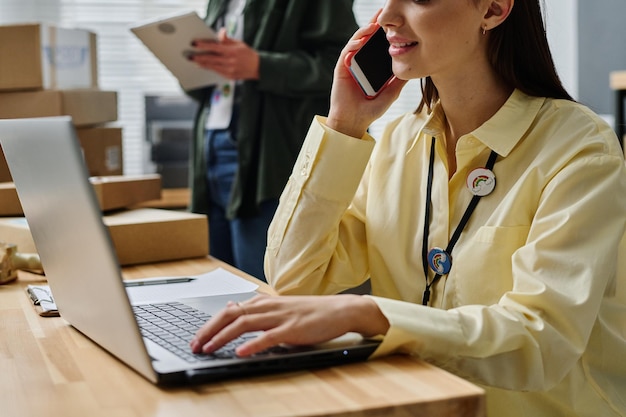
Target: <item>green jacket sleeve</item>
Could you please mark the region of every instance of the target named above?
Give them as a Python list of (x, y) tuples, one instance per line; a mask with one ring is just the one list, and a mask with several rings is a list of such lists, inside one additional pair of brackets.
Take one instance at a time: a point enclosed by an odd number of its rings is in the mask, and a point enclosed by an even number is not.
[[(260, 79), (257, 87), (261, 92), (265, 91), (288, 97), (306, 97), (327, 96), (332, 80), (334, 68), (339, 54), (347, 41), (358, 27), (352, 10), (353, 0), (320, 0), (316, 1), (290, 1), (285, 11), (275, 10), (277, 14), (284, 13), (278, 31), (264, 31), (276, 34), (269, 38), (262, 36), (257, 37), (253, 43), (260, 56)], [(266, 19), (266, 25), (274, 24), (271, 19)]]

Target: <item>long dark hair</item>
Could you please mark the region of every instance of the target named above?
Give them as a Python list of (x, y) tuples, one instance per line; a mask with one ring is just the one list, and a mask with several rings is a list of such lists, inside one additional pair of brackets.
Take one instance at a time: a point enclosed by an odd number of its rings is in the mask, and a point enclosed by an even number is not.
[[(510, 14), (503, 23), (491, 30), (488, 48), (488, 55), (492, 66), (504, 81), (509, 85), (520, 90), (528, 95), (561, 99), (573, 100), (562, 84), (557, 74), (547, 39), (539, 0), (523, 0), (515, 2)], [(425, 106), (429, 110), (439, 98), (438, 92), (430, 77), (422, 78), (422, 99), (416, 112), (421, 112)]]

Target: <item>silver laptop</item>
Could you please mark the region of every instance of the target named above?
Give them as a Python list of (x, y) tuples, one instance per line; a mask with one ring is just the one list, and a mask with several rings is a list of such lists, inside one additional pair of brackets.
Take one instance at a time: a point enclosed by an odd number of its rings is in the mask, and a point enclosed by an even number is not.
[[(280, 347), (280, 351), (271, 351), (248, 358), (239, 358), (226, 352), (216, 355), (195, 355), (190, 352), (187, 339), (178, 355), (155, 341), (144, 329), (145, 313), (140, 318), (137, 310), (147, 306), (131, 305), (122, 277), (115, 251), (88, 177), (81, 150), (70, 116), (28, 119), (0, 120), (0, 141), (49, 284), (61, 316), (75, 328), (149, 380), (160, 385), (173, 385), (214, 381), (246, 375), (322, 367), (364, 360), (376, 349), (378, 343), (350, 334), (322, 345), (303, 347)], [(225, 305), (228, 300), (238, 301), (252, 297), (254, 292), (238, 295), (175, 299), (164, 308), (182, 307), (186, 314), (202, 322)], [(195, 333), (197, 325), (188, 334)]]

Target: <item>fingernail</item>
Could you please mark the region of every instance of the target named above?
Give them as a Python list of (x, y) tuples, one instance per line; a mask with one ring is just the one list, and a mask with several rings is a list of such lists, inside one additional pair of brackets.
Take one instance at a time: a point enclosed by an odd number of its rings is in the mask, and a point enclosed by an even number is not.
[(190, 348), (193, 353), (195, 353), (197, 350), (198, 345), (196, 341), (191, 341), (190, 344)]
[(250, 353), (250, 348), (244, 344), (239, 346), (235, 349), (237, 356), (248, 356)]
[(205, 353), (211, 353), (214, 349), (214, 344), (212, 341), (208, 341), (202, 348), (202, 352)]
[(197, 46), (197, 42), (195, 40), (191, 42), (191, 46), (193, 47)]

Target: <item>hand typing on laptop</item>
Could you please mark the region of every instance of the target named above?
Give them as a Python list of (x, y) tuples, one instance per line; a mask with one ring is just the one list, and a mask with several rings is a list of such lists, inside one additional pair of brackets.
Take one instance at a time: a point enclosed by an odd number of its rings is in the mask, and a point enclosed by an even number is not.
[(258, 336), (237, 347), (236, 352), (238, 356), (249, 356), (279, 344), (300, 345), (311, 345), (325, 342), (349, 332), (361, 333), (365, 338), (387, 333), (389, 324), (374, 302), (370, 298), (349, 294), (332, 296), (276, 296), (258, 295), (251, 299), (242, 303), (229, 302), (226, 307), (203, 325), (190, 343), (193, 353), (212, 353), (230, 341), (247, 332), (265, 331)]
[[(149, 296), (138, 297), (135, 291), (143, 286), (127, 287), (92, 185), (89, 181), (83, 155), (71, 117), (6, 119), (0, 120), (0, 142), (13, 178), (59, 312), (70, 324), (153, 383), (161, 385), (195, 384), (248, 375), (325, 367), (365, 360), (380, 346), (378, 341), (366, 340), (352, 333), (332, 342), (314, 346), (279, 346), (275, 349), (264, 349), (265, 346), (292, 343), (309, 344), (349, 330), (348, 326), (335, 328), (333, 316), (339, 306), (348, 309), (343, 322), (360, 310), (349, 299), (334, 308), (326, 299), (284, 299), (260, 298), (240, 306), (226, 302), (251, 300), (253, 289), (243, 289), (228, 276), (208, 278), (214, 290), (218, 282), (230, 291), (208, 294), (177, 292), (172, 289), (148, 291)], [(315, 336), (303, 337), (305, 325), (321, 319), (323, 326), (313, 326)], [(193, 354), (188, 343), (195, 337), (195, 349), (210, 351), (209, 355)], [(236, 357), (235, 347), (250, 340), (255, 340), (239, 352), (246, 357)], [(166, 286), (194, 286), (202, 281), (172, 284), (169, 277)], [(310, 313), (314, 305), (329, 311), (328, 315)], [(257, 333), (246, 331), (253, 328), (269, 331), (256, 341)], [(226, 340), (245, 332), (241, 338), (225, 345)], [(163, 277), (144, 281), (163, 284)], [(80, 235), (64, 233), (68, 230), (81, 230)], [(199, 337), (194, 335), (209, 320)], [(251, 353), (267, 350), (255, 356)]]

